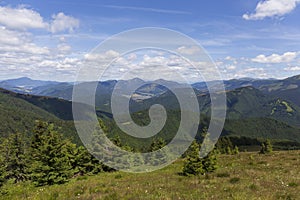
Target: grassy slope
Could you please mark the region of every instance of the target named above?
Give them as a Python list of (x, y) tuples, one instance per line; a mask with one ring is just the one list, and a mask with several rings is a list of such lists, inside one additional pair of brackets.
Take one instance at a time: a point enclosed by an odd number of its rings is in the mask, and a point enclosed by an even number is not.
[(8, 194), (1, 197), (1, 199), (88, 199), (173, 199), (297, 199), (300, 194), (300, 168), (298, 167), (300, 160), (300, 151), (282, 151), (280, 152), (274, 152), (269, 155), (262, 155), (255, 153), (241, 153), (238, 155), (220, 155), (219, 162), (219, 169), (215, 172), (206, 176), (194, 177), (185, 177), (178, 174), (181, 170), (182, 166), (182, 161), (178, 161), (163, 169), (150, 173), (132, 174), (120, 172), (108, 173), (103, 173), (96, 176), (88, 177), (79, 177), (64, 185), (56, 185), (36, 188), (27, 183), (14, 186), (6, 185), (4, 189), (8, 190)]

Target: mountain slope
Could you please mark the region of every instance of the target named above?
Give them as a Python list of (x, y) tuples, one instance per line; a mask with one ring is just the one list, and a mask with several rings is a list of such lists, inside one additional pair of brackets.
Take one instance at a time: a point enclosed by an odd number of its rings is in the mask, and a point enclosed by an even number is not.
[[(57, 99), (53, 99), (49, 98), (18, 94), (0, 88), (0, 119), (2, 123), (0, 125), (0, 137), (6, 136), (9, 134), (17, 132), (26, 132), (29, 136), (35, 124), (35, 120), (41, 120), (53, 123), (57, 126), (61, 127), (61, 131), (63, 135), (72, 139), (76, 143), (81, 144), (76, 132), (73, 121), (66, 120), (60, 119), (60, 115), (63, 115), (62, 118), (67, 118), (72, 114), (71, 109), (71, 102), (64, 101)], [(62, 111), (58, 109), (67, 105), (70, 105)], [(32, 104), (36, 102), (36, 105)], [(53, 108), (54, 110), (49, 109)], [(57, 106), (55, 110), (55, 106)]]
[(39, 87), (47, 85), (55, 85), (58, 83), (54, 81), (49, 81), (33, 80), (29, 78), (25, 77), (21, 77), (21, 78), (6, 80), (0, 82), (0, 88), (3, 88), (12, 91), (22, 93), (31, 93), (33, 88)]
[(300, 106), (300, 75), (298, 75), (296, 76), (290, 77), (286, 79), (278, 81), (279, 82), (267, 85), (264, 85), (259, 88), (262, 91), (266, 94), (267, 94), (271, 95), (275, 97), (279, 97), (290, 101), (299, 106)]
[(2, 89), (0, 89), (0, 114), (1, 112), (0, 118), (1, 122), (0, 131), (1, 135), (13, 132), (20, 131), (28, 131), (29, 128), (32, 128), (35, 120), (54, 121), (58, 121), (58, 118), (44, 110), (27, 102), (26, 101), (11, 95), (13, 93)]

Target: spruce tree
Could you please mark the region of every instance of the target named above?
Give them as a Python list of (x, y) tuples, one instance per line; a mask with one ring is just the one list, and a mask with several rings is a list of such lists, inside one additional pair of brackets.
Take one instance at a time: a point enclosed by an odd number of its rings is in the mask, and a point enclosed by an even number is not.
[(264, 142), (261, 143), (261, 148), (259, 153), (261, 154), (265, 154), (266, 152), (266, 148)]
[(151, 157), (148, 157), (146, 161), (146, 163), (148, 163), (152, 165), (157, 165), (161, 163), (166, 161), (166, 157), (168, 152), (164, 151), (157, 151), (163, 148), (166, 144), (166, 142), (161, 138), (156, 138), (158, 139), (154, 139), (151, 144), (149, 150), (149, 152), (153, 152)]
[[(208, 173), (212, 172), (216, 170), (218, 166), (217, 165), (217, 151), (212, 141), (209, 136), (210, 136), (209, 133), (203, 134), (205, 134), (205, 138), (201, 146), (201, 152), (202, 150), (205, 154), (203, 158), (201, 159), (204, 173)], [(230, 153), (231, 151), (231, 150), (228, 145), (227, 147), (230, 149)]]
[(199, 155), (199, 144), (194, 140), (189, 148), (185, 163), (184, 164), (183, 171), (182, 171), (184, 175), (199, 175), (204, 173), (203, 167), (202, 160)]
[(212, 151), (208, 153), (205, 157), (200, 160), (202, 160), (202, 164), (204, 173), (209, 173), (215, 171), (218, 167), (217, 163), (217, 159), (216, 150), (212, 150)]
[(3, 142), (1, 145), (1, 150), (0, 167), (2, 172), (1, 175), (2, 179), (6, 180), (9, 179), (13, 179), (15, 183), (22, 181), (27, 180), (28, 175), (26, 171), (27, 169), (27, 162), (25, 154), (26, 144), (25, 139), (22, 134), (18, 133), (14, 133), (16, 134), (11, 134), (6, 140), (5, 138)]
[(272, 145), (269, 139), (265, 140), (267, 141), (261, 143), (261, 148), (260, 153), (263, 154), (270, 153), (274, 150), (273, 149)]
[(236, 146), (235, 146), (232, 152), (234, 153), (232, 154), (239, 154), (239, 148)]
[(80, 146), (76, 149), (75, 154), (75, 163), (73, 163), (73, 168), (75, 172), (76, 175), (95, 174), (96, 174), (103, 171), (103, 167), (101, 163), (92, 155), (90, 153), (84, 146)]
[(33, 138), (31, 143), (30, 152), (31, 160), (32, 160), (30, 168), (31, 174), (31, 179), (35, 185), (44, 185), (61, 184), (67, 181), (72, 174), (72, 169), (69, 158), (68, 152), (66, 148), (67, 144), (66, 140), (63, 140), (62, 135), (57, 132), (54, 128), (54, 124), (49, 124), (45, 122), (37, 121), (35, 127), (33, 131)]
[(273, 151), (273, 147), (270, 140), (268, 139), (267, 139), (265, 144), (266, 150), (267, 153), (271, 153)]
[[(101, 129), (100, 131), (97, 126), (95, 129), (95, 130), (92, 135), (91, 145), (88, 147), (89, 153), (90, 151), (92, 155), (92, 162), (95, 166), (94, 170), (93, 168), (93, 173), (97, 173), (101, 171), (114, 171), (114, 169), (109, 167), (109, 166), (103, 164), (100, 160), (107, 161), (111, 159), (110, 157), (106, 157), (108, 156), (102, 152), (106, 151), (106, 154), (110, 149), (110, 147), (106, 145), (104, 141), (107, 139), (104, 131), (107, 131), (107, 129), (104, 124), (100, 119), (99, 122)], [(116, 154), (115, 157), (118, 157)]]

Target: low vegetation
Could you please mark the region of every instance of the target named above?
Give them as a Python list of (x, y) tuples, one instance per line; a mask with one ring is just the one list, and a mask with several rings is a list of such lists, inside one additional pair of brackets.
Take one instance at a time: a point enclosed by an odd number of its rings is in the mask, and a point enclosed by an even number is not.
[(154, 172), (148, 173), (135, 174), (120, 172), (101, 173), (93, 176), (79, 176), (62, 185), (58, 185), (35, 187), (31, 182), (21, 182), (17, 184), (9, 183), (5, 184), (1, 189), (1, 199), (63, 199), (140, 199), (267, 199), (298, 199), (299, 196), (300, 182), (299, 178), (300, 170), (298, 166), (300, 161), (300, 151), (275, 151), (270, 154), (260, 154), (257, 152), (242, 152), (237, 155), (218, 155), (218, 169), (211, 173), (205, 175), (189, 176), (184, 176), (180, 174), (184, 164), (184, 159), (179, 160), (165, 168)]

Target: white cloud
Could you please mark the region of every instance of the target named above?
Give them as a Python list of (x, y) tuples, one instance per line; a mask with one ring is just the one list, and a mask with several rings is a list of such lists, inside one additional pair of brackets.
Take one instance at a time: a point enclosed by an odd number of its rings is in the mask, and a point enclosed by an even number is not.
[(46, 47), (41, 47), (31, 42), (31, 41), (28, 34), (20, 32), (9, 30), (3, 27), (0, 27), (0, 52), (9, 52), (31, 54), (48, 54), (50, 50)]
[(33, 10), (25, 8), (21, 6), (17, 7), (18, 8), (2, 7), (0, 5), (0, 23), (8, 28), (15, 29), (23, 30), (30, 29), (43, 29), (47, 28), (47, 23), (45, 23), (43, 19), (39, 13)]
[(58, 51), (63, 52), (61, 53), (66, 53), (71, 51), (71, 46), (70, 46), (65, 43), (62, 43), (57, 46)]
[(277, 54), (273, 54), (269, 56), (266, 56), (262, 54), (252, 59), (250, 59), (254, 62), (263, 63), (277, 63), (292, 62), (296, 58), (298, 53), (296, 52), (287, 52), (281, 55)]
[(181, 54), (192, 55), (198, 53), (199, 53), (200, 49), (199, 47), (195, 46), (188, 47), (184, 46), (182, 46), (178, 48), (177, 51), (177, 52)]
[(57, 14), (52, 16), (53, 20), (50, 25), (50, 31), (53, 33), (61, 32), (66, 31), (66, 30), (71, 32), (75, 29), (79, 27), (79, 20), (73, 17), (65, 15), (65, 14), (61, 12)]
[(229, 60), (230, 61), (235, 59), (230, 56), (228, 56), (224, 58), (226, 59), (224, 60)]
[(85, 54), (84, 57), (86, 61), (91, 61), (100, 62), (108, 60), (112, 60), (118, 57), (119, 55), (119, 53), (115, 51), (111, 50), (109, 50), (103, 53), (97, 53)]
[[(39, 29), (47, 31), (43, 37), (48, 38), (53, 38), (49, 32), (54, 33), (68, 31), (72, 31), (79, 26), (79, 20), (61, 13), (52, 16), (52, 21), (45, 21), (39, 13), (27, 7), (19, 6), (14, 8), (6, 6), (0, 6), (0, 68), (1, 72), (0, 79), (7, 79), (7, 77), (16, 76), (26, 76), (41, 79), (49, 79), (50, 76), (58, 80), (70, 80), (70, 76), (75, 77), (75, 73), (82, 63), (78, 58), (70, 58), (68, 54), (71, 53), (71, 47), (67, 44), (66, 39), (62, 36), (59, 38), (57, 46), (53, 45), (42, 45), (35, 42), (39, 40), (31, 29)], [(72, 57), (77, 56), (75, 52), (72, 52)]]
[(246, 20), (261, 20), (267, 17), (279, 17), (287, 14), (294, 10), (299, 2), (300, 2), (300, 0), (266, 0), (262, 1), (259, 1), (257, 5), (254, 13), (250, 14), (244, 14), (243, 17)]
[(12, 73), (15, 76), (26, 76), (38, 79), (49, 79), (49, 77), (59, 80), (65, 81), (66, 80), (72, 80), (71, 76), (75, 77), (75, 73), (80, 65), (80, 61), (77, 59), (69, 58), (67, 50), (70, 50), (70, 47), (65, 43), (60, 44), (56, 48), (52, 48), (34, 43), (34, 36), (27, 32), (23, 32), (15, 30), (10, 30), (0, 26), (0, 68), (1, 72), (0, 79), (6, 79), (12, 76)]
[(264, 72), (264, 69), (262, 68), (248, 68), (243, 71), (247, 72)]
[(286, 71), (300, 71), (300, 66), (290, 66), (283, 69)]
[(23, 6), (19, 6), (15, 8), (7, 7), (0, 6), (0, 25), (2, 25), (8, 29), (16, 30), (20, 30), (24, 31), (30, 29), (41, 29), (48, 30), (53, 33), (68, 31), (71, 32), (75, 29), (79, 27), (79, 20), (71, 16), (66, 15), (61, 12), (52, 16), (52, 22), (46, 22), (40, 14), (32, 9), (26, 8)]
[(231, 70), (235, 70), (236, 68), (236, 66), (232, 65), (230, 65), (226, 67), (226, 69)]

